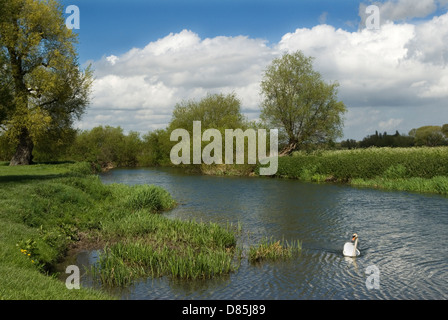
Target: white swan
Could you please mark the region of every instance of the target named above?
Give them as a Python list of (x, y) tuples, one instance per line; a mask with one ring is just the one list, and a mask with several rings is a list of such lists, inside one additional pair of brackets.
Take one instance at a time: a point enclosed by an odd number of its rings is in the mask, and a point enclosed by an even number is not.
[[(344, 256), (351, 257), (355, 257), (360, 255), (360, 251), (357, 249), (358, 241), (358, 236), (355, 232), (352, 237), (351, 242), (349, 242), (345, 243), (343, 251)], [(352, 243), (353, 241), (354, 243), (354, 244)]]

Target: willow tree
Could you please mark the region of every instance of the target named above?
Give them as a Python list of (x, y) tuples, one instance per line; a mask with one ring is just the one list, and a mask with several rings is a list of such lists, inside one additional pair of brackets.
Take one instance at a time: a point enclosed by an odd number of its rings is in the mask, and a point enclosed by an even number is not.
[(261, 107), (261, 117), (268, 126), (278, 128), (286, 141), (286, 146), (279, 154), (285, 155), (306, 145), (329, 142), (341, 136), (343, 123), (342, 115), (346, 110), (345, 104), (337, 99), (337, 83), (326, 83), (320, 74), (313, 69), (311, 57), (306, 57), (302, 52), (286, 53), (280, 58), (274, 59), (265, 72), (261, 85), (263, 99)]
[(169, 131), (180, 128), (187, 129), (191, 134), (193, 130), (193, 121), (201, 121), (202, 129), (207, 129), (211, 128), (224, 130), (225, 129), (232, 129), (243, 128), (247, 126), (247, 120), (241, 112), (241, 102), (235, 93), (227, 94), (220, 94), (207, 94), (207, 96), (198, 101), (189, 100), (180, 102), (174, 107), (172, 119), (169, 125)]
[(75, 120), (80, 119), (87, 105), (92, 81), (92, 73), (90, 68), (81, 71), (76, 50), (77, 38), (76, 34), (66, 27), (62, 6), (55, 0), (0, 0), (0, 80), (2, 89), (0, 91), (0, 128), (4, 133), (17, 147), (9, 165), (27, 165), (32, 163), (32, 152), (36, 142), (61, 140), (71, 129)]

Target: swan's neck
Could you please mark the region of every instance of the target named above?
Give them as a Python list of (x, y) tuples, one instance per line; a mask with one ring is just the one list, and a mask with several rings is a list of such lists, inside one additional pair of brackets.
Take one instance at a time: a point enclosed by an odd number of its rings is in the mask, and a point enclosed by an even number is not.
[(355, 239), (354, 248), (354, 252), (356, 255), (356, 251), (358, 243), (358, 238)]

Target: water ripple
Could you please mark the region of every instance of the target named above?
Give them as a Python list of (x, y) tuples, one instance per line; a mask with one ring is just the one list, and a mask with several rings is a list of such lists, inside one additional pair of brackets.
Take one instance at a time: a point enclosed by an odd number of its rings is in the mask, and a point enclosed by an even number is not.
[[(150, 182), (166, 188), (182, 205), (166, 215), (172, 218), (192, 219), (222, 223), (240, 222), (253, 241), (269, 236), (280, 239), (301, 240), (303, 244), (302, 253), (291, 261), (252, 265), (247, 262), (243, 263), (238, 271), (226, 278), (204, 281), (172, 281), (166, 278), (144, 281), (134, 286), (121, 295), (123, 299), (354, 299), (448, 299), (448, 277), (448, 198), (444, 197), (353, 188), (336, 185), (307, 184), (296, 181), (275, 179), (206, 177), (186, 174), (178, 170), (164, 169), (117, 169), (102, 177), (105, 183), (119, 182), (133, 184)], [(343, 246), (354, 232), (359, 233), (359, 248), (362, 254), (356, 258), (347, 258), (342, 255)], [(368, 289), (366, 285), (367, 276), (366, 269), (370, 266), (376, 266), (379, 271), (380, 289)]]

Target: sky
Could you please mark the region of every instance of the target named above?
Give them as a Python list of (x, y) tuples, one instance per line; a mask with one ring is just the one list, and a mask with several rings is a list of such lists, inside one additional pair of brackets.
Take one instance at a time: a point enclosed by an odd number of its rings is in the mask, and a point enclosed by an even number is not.
[[(101, 125), (119, 126), (127, 132), (132, 130), (144, 134), (153, 130), (167, 127), (175, 104), (191, 99), (198, 100), (210, 93), (235, 93), (241, 101), (242, 111), (251, 120), (258, 119), (260, 112), (260, 83), (265, 69), (273, 60), (285, 53), (300, 50), (306, 55), (314, 57), (314, 69), (322, 74), (326, 82), (339, 82), (338, 98), (345, 103), (348, 111), (344, 116), (344, 139), (360, 140), (376, 131), (407, 134), (411, 129), (427, 125), (442, 125), (448, 122), (448, 0), (395, 0), (371, 1), (339, 0), (134, 0), (61, 0), (63, 6), (76, 5), (80, 12), (80, 22), (78, 52), (81, 66), (92, 65), (95, 76), (90, 106), (77, 127), (86, 130)], [(365, 10), (368, 5), (376, 5), (379, 10), (378, 29), (367, 28), (373, 12)]]

